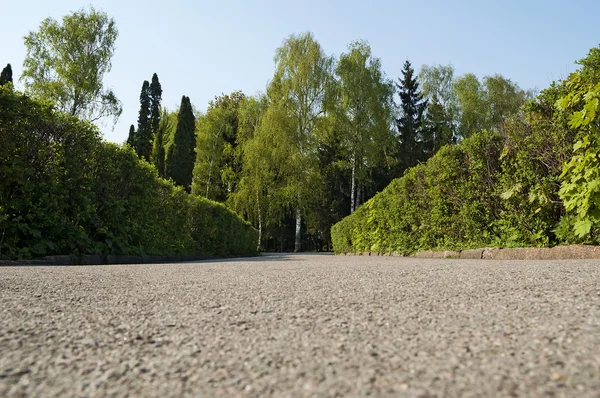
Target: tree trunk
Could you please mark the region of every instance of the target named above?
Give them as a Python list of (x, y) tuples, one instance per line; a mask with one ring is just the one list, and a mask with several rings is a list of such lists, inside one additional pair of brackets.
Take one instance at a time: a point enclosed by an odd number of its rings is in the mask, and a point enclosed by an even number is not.
[(295, 247), (294, 251), (296, 252), (300, 252), (301, 250), (301, 229), (302, 215), (301, 210), (299, 205), (296, 212), (296, 219), (295, 240)]
[(353, 156), (352, 159), (352, 167), (351, 188), (351, 205), (350, 214), (352, 214), (355, 210), (355, 202), (356, 182), (355, 173), (356, 169), (356, 165), (355, 156)]
[(262, 235), (262, 222), (261, 209), (260, 204), (258, 190), (257, 192), (257, 200), (258, 220), (258, 234), (257, 251), (261, 251), (260, 250)]

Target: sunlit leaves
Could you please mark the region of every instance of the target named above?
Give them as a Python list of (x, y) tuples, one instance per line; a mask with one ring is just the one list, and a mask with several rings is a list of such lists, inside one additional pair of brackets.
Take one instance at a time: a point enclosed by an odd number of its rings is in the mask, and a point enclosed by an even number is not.
[(122, 106), (112, 90), (103, 88), (103, 76), (111, 70), (111, 60), (115, 47), (115, 43), (118, 33), (114, 20), (91, 6), (89, 10), (82, 9), (64, 17), (61, 22), (48, 18), (43, 21), (37, 31), (31, 31), (25, 38), (27, 53), (21, 78), (25, 83), (26, 90), (36, 97), (50, 100), (55, 103), (58, 110), (93, 122), (104, 117), (112, 116), (115, 124), (122, 111)]

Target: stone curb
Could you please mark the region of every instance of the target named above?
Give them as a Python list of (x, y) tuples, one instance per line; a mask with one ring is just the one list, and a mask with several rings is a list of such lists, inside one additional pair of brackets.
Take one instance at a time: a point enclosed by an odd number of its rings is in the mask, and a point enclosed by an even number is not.
[(145, 264), (168, 263), (176, 263), (193, 261), (210, 260), (228, 258), (236, 258), (240, 257), (197, 256), (137, 256), (89, 255), (74, 256), (64, 255), (57, 255), (55, 256), (48, 256), (40, 259), (26, 260), (0, 260), (0, 266), (42, 266), (53, 265), (58, 266), (81, 265), (107, 265), (130, 264)]
[[(460, 251), (433, 251), (433, 250), (418, 252), (409, 257), (428, 259), (482, 259), (505, 260), (555, 260), (578, 259), (600, 259), (600, 246), (576, 245), (568, 245), (566, 246), (557, 246), (550, 248), (500, 248), (490, 247), (475, 249), (471, 249)], [(364, 252), (362, 253), (345, 253), (345, 255), (380, 256), (404, 256), (398, 252), (390, 253)]]

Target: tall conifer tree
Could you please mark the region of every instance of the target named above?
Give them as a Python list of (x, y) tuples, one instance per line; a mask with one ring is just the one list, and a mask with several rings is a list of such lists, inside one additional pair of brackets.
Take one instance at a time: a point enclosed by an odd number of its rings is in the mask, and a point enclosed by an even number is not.
[(135, 143), (134, 147), (140, 158), (143, 158), (149, 161), (152, 148), (152, 133), (150, 123), (150, 96), (149, 83), (146, 79), (143, 83), (140, 95), (140, 107), (138, 119), (138, 126)]
[(194, 169), (196, 140), (195, 133), (195, 118), (189, 97), (183, 96), (177, 120), (177, 125), (172, 143), (169, 147), (166, 159), (166, 176), (172, 179), (176, 184), (185, 188), (187, 192), (190, 192), (193, 168)]
[(132, 124), (130, 127), (128, 137), (126, 142), (133, 148), (135, 148), (136, 133), (134, 125)]
[(0, 86), (10, 82), (11, 83), (13, 82), (11, 65), (9, 62), (0, 74)]
[(396, 121), (399, 138), (399, 164), (401, 168), (400, 172), (417, 164), (419, 161), (424, 160), (427, 149), (426, 147), (430, 144), (424, 116), (427, 105), (427, 101), (423, 99), (423, 96), (419, 89), (419, 84), (412, 68), (411, 63), (407, 60), (404, 64), (402, 72), (402, 77), (396, 85), (399, 91), (399, 95), (401, 100), (401, 117)]
[(156, 133), (159, 127), (161, 115), (160, 109), (162, 97), (162, 89), (158, 77), (156, 73), (154, 73), (149, 87), (150, 111), (150, 127), (153, 134), (157, 134)]
[(169, 119), (169, 115), (168, 111), (164, 108), (162, 108), (162, 113), (158, 127), (154, 135), (154, 139), (152, 153), (152, 161), (156, 168), (160, 177), (165, 177), (165, 139), (167, 139), (167, 135), (171, 128), (171, 124)]

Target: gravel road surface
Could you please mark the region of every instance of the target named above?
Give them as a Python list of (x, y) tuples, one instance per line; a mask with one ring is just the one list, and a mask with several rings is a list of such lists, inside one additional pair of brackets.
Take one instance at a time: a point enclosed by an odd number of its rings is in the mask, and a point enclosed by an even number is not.
[(174, 264), (71, 267), (0, 267), (0, 396), (206, 396), (385, 396), (429, 397), (466, 396), (539, 396), (600, 397), (600, 260), (526, 261), (430, 260), (390, 257), (272, 254), (257, 258)]

